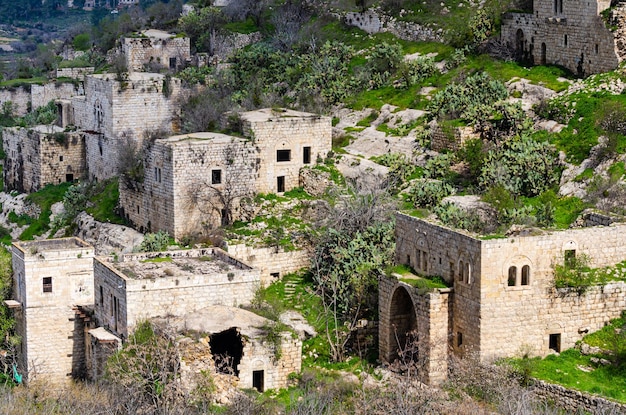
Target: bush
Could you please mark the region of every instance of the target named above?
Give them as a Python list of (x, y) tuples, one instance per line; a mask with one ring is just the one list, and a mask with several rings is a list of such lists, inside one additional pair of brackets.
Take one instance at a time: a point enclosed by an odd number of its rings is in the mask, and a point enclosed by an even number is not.
[(144, 239), (140, 245), (138, 249), (139, 252), (156, 252), (163, 251), (167, 249), (171, 241), (171, 239), (168, 233), (164, 231), (159, 231), (156, 233), (149, 233), (145, 235)]
[(449, 184), (439, 180), (426, 179), (416, 180), (409, 190), (408, 195), (409, 201), (416, 207), (430, 207), (438, 205), (444, 197), (454, 194), (454, 188)]

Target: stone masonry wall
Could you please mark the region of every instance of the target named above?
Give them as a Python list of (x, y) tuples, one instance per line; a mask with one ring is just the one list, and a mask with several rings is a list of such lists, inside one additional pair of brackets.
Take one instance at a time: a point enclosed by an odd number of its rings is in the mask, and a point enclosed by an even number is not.
[(596, 396), (570, 389), (554, 384), (550, 384), (540, 380), (534, 380), (533, 392), (551, 402), (555, 402), (557, 406), (568, 413), (576, 413), (582, 411), (593, 414), (612, 413), (616, 414), (621, 413), (626, 413), (626, 405), (615, 402)]
[(301, 368), (302, 342), (296, 337), (292, 337), (292, 333), (286, 332), (281, 335), (280, 349), (280, 359), (276, 359), (273, 351), (273, 347), (261, 338), (251, 338), (244, 346), (243, 355), (240, 363), (238, 367), (239, 371), (239, 382), (238, 386), (242, 388), (253, 388), (253, 371), (264, 370), (264, 389), (276, 389), (288, 387), (288, 377), (290, 373), (299, 373)]
[(615, 48), (615, 39), (613, 34), (605, 25), (599, 13), (608, 7), (610, 2), (606, 1), (578, 2), (571, 0), (562, 0), (562, 10), (554, 10), (554, 2), (550, 0), (535, 0), (533, 14), (508, 13), (504, 16), (501, 32), (501, 39), (519, 52), (520, 56), (528, 57), (536, 64), (554, 64), (561, 65), (582, 76), (609, 71), (615, 68), (619, 63)]
[(278, 251), (273, 247), (258, 248), (239, 244), (237, 245), (229, 245), (227, 250), (230, 254), (255, 268), (260, 270), (261, 285), (267, 286), (281, 277), (286, 274), (291, 273), (310, 266), (311, 258), (311, 253), (304, 250), (286, 252), (281, 247)]
[[(94, 274), (96, 297), (96, 320), (107, 329), (125, 339), (139, 321), (150, 318), (172, 316), (182, 316), (204, 308), (209, 305), (223, 305), (236, 307), (250, 302), (259, 286), (259, 272), (240, 263), (217, 248), (196, 250), (167, 252), (168, 255), (184, 255), (189, 257), (214, 256), (230, 262), (238, 267), (227, 267), (220, 273), (208, 275), (198, 274), (181, 277), (176, 276), (176, 267), (172, 267), (173, 276), (161, 278), (135, 278), (125, 275), (124, 258), (130, 255), (122, 257), (120, 263), (114, 263), (99, 259), (95, 261)], [(137, 260), (142, 257), (131, 256)]]
[(89, 75), (94, 73), (94, 67), (79, 67), (75, 68), (57, 68), (56, 73), (57, 78), (61, 78), (61, 77), (77, 79), (83, 79), (85, 75)]
[(473, 139), (480, 138), (480, 134), (474, 133), (473, 127), (452, 127), (450, 132), (445, 131), (441, 126), (435, 123), (431, 125), (430, 133), (431, 143), (431, 149), (435, 151), (451, 150), (455, 151), (463, 147), (464, 143), (468, 140)]
[(420, 376), (424, 382), (436, 384), (445, 380), (447, 373), (448, 343), (449, 333), (449, 289), (431, 292), (421, 293), (414, 287), (399, 281), (394, 277), (381, 276), (379, 280), (379, 355), (382, 360), (392, 363), (398, 356), (398, 349), (405, 347), (410, 340), (405, 337), (406, 332), (412, 330), (416, 331), (418, 356), (417, 361), (421, 369)]
[(370, 34), (382, 32), (387, 32), (392, 33), (401, 39), (413, 41), (433, 41), (442, 42), (443, 38), (441, 32), (412, 23), (397, 20), (393, 17), (385, 14), (380, 9), (370, 9), (365, 12), (352, 12), (346, 13), (344, 20), (348, 25), (355, 26)]
[[(284, 177), (284, 192), (299, 186), (299, 168), (315, 163), (318, 158), (324, 158), (331, 149), (332, 129), (330, 118), (312, 114), (286, 110), (274, 111), (270, 109), (264, 109), (250, 112), (242, 113), (244, 136), (251, 137), (260, 150), (260, 161), (259, 176), (256, 186), (259, 193), (279, 193), (278, 184), (279, 177)], [(290, 159), (286, 161), (277, 161), (278, 150), (290, 151)], [(310, 148), (310, 154), (309, 163), (304, 163), (304, 147)]]
[[(549, 334), (560, 334), (560, 350), (570, 348), (584, 335), (583, 331), (596, 331), (612, 318), (619, 317), (622, 311), (626, 309), (626, 282), (610, 283), (603, 287), (595, 287), (580, 295), (572, 290), (558, 290), (554, 288), (553, 264), (563, 263), (566, 251), (589, 257), (591, 267), (600, 267), (617, 264), (626, 258), (626, 247), (623, 243), (624, 224), (615, 224), (611, 226), (576, 229), (548, 233), (543, 235), (520, 237), (482, 241), (481, 298), (481, 357), (486, 358), (514, 355), (523, 347), (530, 347), (531, 353), (543, 356), (549, 352)], [(517, 267), (515, 286), (509, 286), (508, 280), (511, 267)], [(529, 282), (522, 286), (521, 271), (524, 266), (528, 266)]]
[(47, 105), (50, 101), (58, 99), (68, 99), (73, 96), (78, 95), (80, 90), (79, 86), (71, 83), (50, 83), (42, 85), (36, 85), (36, 84), (14, 88), (4, 88), (0, 89), (0, 107), (6, 102), (12, 102), (15, 116), (23, 116), (31, 109), (35, 109)]
[(81, 178), (85, 173), (85, 143), (83, 135), (79, 132), (71, 133), (66, 133), (58, 127), (52, 126), (38, 126), (31, 129), (16, 128), (6, 128), (3, 132), (3, 145), (7, 156), (3, 173), (6, 189), (27, 192), (33, 192), (39, 190), (47, 184), (56, 184)]
[[(64, 383), (70, 381), (72, 375), (78, 375), (84, 364), (84, 342), (82, 325), (77, 323), (73, 307), (80, 304), (87, 305), (93, 303), (93, 248), (76, 238), (62, 239), (59, 245), (54, 241), (15, 243), (13, 249), (14, 289), (15, 299), (21, 303), (21, 310), (16, 313), (18, 333), (22, 338), (22, 351), (19, 363), (21, 373), (25, 374), (26, 380), (43, 379), (53, 383)], [(43, 278), (51, 278), (50, 292), (44, 292)]]
[(127, 66), (130, 71), (143, 71), (148, 66), (159, 66), (163, 68), (175, 69), (183, 65), (186, 61), (190, 59), (190, 39), (187, 37), (172, 37), (170, 38), (154, 38), (150, 37), (130, 38), (123, 38), (121, 47), (126, 59)]
[[(396, 263), (409, 265), (419, 274), (441, 277), (450, 284), (453, 284), (454, 292), (450, 300), (453, 312), (450, 330), (453, 337), (451, 341), (456, 354), (463, 354), (467, 350), (479, 350), (481, 346), (481, 333), (482, 327), (480, 314), (481, 270), (481, 241), (464, 234), (403, 214), (396, 214)], [(458, 345), (457, 336), (462, 334), (462, 344)]]

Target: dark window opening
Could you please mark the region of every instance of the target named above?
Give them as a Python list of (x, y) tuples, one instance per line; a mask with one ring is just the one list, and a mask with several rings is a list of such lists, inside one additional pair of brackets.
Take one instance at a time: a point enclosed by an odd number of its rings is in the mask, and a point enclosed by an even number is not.
[(270, 273), (270, 276), (275, 279), (278, 279), (280, 277), (280, 273), (278, 272), (272, 272), (274, 273)]
[(306, 164), (310, 164), (311, 162), (311, 147), (304, 147), (303, 150), (303, 163)]
[(549, 349), (553, 350), (557, 352), (560, 352), (561, 346), (561, 335), (562, 334), (559, 333), (555, 334), (550, 334), (549, 337)]
[(522, 268), (522, 272), (521, 285), (529, 285), (530, 272), (530, 268), (528, 265), (524, 265)]
[(285, 192), (285, 178), (284, 176), (280, 176), (278, 177), (277, 178), (277, 192), (280, 193)]
[(287, 162), (291, 160), (291, 150), (277, 150), (277, 162)]
[(463, 261), (459, 261), (458, 278), (459, 281), (463, 281), (463, 273), (464, 265)]
[(568, 37), (566, 33), (564, 36), (564, 46), (568, 46)]
[(62, 162), (63, 162), (64, 158), (64, 156), (62, 155), (60, 156), (59, 157), (59, 161)]
[(508, 286), (514, 286), (516, 285), (517, 275), (517, 267), (513, 266), (511, 266), (508, 271)]
[(457, 332), (457, 347), (458, 347), (462, 346), (463, 342), (463, 334), (461, 332)]
[(103, 306), (104, 301), (103, 288), (102, 286), (99, 286), (100, 301), (100, 305)]
[(211, 180), (212, 184), (221, 184), (222, 182), (222, 171), (218, 169), (211, 171)]
[(568, 267), (572, 267), (575, 265), (576, 257), (576, 251), (574, 250), (565, 250), (564, 255), (564, 264)]
[(99, 143), (98, 145), (99, 147), (99, 151), (101, 157), (103, 154), (103, 147), (101, 143)]
[(410, 266), (411, 264), (411, 257), (412, 256), (408, 255), (406, 257), (406, 264)]
[(138, 205), (137, 206), (137, 214), (141, 213), (140, 212), (140, 209)]
[(264, 392), (264, 371), (262, 370), (256, 370), (258, 371), (253, 371), (253, 388), (255, 388), (260, 393)]
[(74, 175), (70, 173), (69, 173), (67, 174), (66, 175), (66, 182), (73, 182), (74, 180)]
[(597, 44), (595, 44), (595, 54), (598, 54), (599, 52), (599, 45)]
[(230, 224), (229, 223), (228, 213), (226, 209), (221, 209), (220, 213), (221, 217), (221, 224), (222, 226), (226, 226)]
[(48, 293), (52, 292), (52, 277), (44, 277), (43, 280), (43, 291), (44, 293)]
[(169, 58), (169, 68), (172, 69), (176, 69), (177, 65), (177, 58), (175, 57), (171, 58)]
[(216, 371), (220, 373), (232, 374), (236, 376), (239, 376), (238, 366), (241, 360), (243, 353), (243, 344), (240, 336), (236, 328), (231, 328), (227, 330), (210, 336), (210, 348), (215, 364)]

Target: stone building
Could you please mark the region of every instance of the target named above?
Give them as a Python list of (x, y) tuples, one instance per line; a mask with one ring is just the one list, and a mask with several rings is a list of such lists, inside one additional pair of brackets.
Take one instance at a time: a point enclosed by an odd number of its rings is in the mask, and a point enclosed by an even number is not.
[(15, 309), (16, 331), (23, 341), (19, 355), (18, 372), (23, 375), (26, 382), (39, 378), (55, 384), (64, 383), (74, 378), (85, 376), (84, 333), (87, 321), (81, 317), (81, 306), (91, 306), (94, 301), (93, 274), (94, 248), (78, 238), (61, 239), (12, 243), (12, 260), (14, 280), (14, 300), (8, 302), (9, 307)]
[(157, 69), (167, 69), (176, 70), (184, 65), (191, 59), (190, 48), (190, 40), (188, 37), (175, 35), (159, 30), (149, 29), (140, 33), (138, 37), (127, 37), (121, 39), (120, 49), (125, 58), (128, 70), (132, 72), (141, 71), (153, 72)]
[(608, 27), (600, 14), (611, 6), (611, 0), (597, 0), (585, 2), (578, 2), (570, 0), (534, 0), (532, 13), (508, 13), (504, 16), (501, 29), (501, 40), (515, 50), (519, 58), (540, 65), (550, 64), (561, 65), (581, 76), (613, 70), (618, 66), (620, 59), (616, 50), (616, 40), (613, 32)]
[(34, 84), (16, 87), (4, 87), (0, 88), (0, 108), (7, 102), (11, 102), (14, 115), (23, 116), (32, 110), (45, 106), (51, 101), (59, 99), (68, 99), (83, 92), (80, 84), (68, 82), (51, 82), (41, 85)]
[(85, 157), (85, 134), (78, 132), (66, 132), (61, 128), (53, 125), (43, 126), (28, 128), (15, 127), (4, 129), (2, 133), (2, 142), (6, 157), (4, 161), (3, 177), (6, 190), (16, 190), (22, 192), (34, 192), (44, 187), (48, 184), (58, 184), (64, 182), (71, 182), (81, 178), (86, 174)]
[(411, 266), (418, 274), (442, 277), (452, 288), (425, 293), (395, 278), (382, 277), (379, 291), (380, 337), (380, 357), (388, 361), (394, 361), (409, 332), (417, 333), (426, 380), (441, 381), (445, 376), (449, 352), (462, 356), (469, 352), (476, 353), (482, 361), (519, 354), (523, 350), (539, 357), (573, 347), (586, 333), (600, 329), (611, 319), (618, 317), (626, 309), (625, 282), (614, 282), (579, 293), (572, 289), (555, 289), (554, 284), (554, 265), (584, 254), (589, 258), (591, 268), (615, 265), (626, 258), (626, 246), (623, 242), (626, 223), (558, 231), (546, 231), (541, 234), (494, 239), (482, 239), (402, 214), (396, 214), (396, 262)]
[[(272, 324), (265, 319), (236, 307), (250, 303), (260, 283), (259, 272), (217, 248), (174, 251), (157, 253), (127, 254), (117, 258), (94, 257), (94, 248), (78, 238), (13, 243), (14, 299), (5, 302), (15, 311), (18, 333), (22, 339), (18, 373), (25, 375), (26, 383), (36, 378), (60, 384), (74, 378), (97, 378), (103, 375), (106, 359), (120, 347), (141, 320), (166, 319), (182, 333), (194, 330), (209, 336), (209, 345), (206, 349), (213, 367), (199, 366), (190, 369), (190, 376), (203, 370), (223, 367), (219, 356), (229, 355), (230, 369), (238, 378), (238, 386), (258, 389), (286, 387), (289, 373), (300, 371), (302, 341), (285, 331), (276, 342), (268, 340), (266, 330)], [(183, 363), (188, 368), (194, 365), (192, 360)]]
[(125, 217), (139, 229), (152, 232), (163, 229), (179, 241), (181, 237), (201, 235), (212, 229), (239, 217), (241, 202), (257, 193), (282, 193), (299, 186), (299, 172), (302, 167), (312, 165), (324, 157), (331, 149), (331, 123), (329, 118), (307, 113), (285, 110), (262, 109), (241, 114), (244, 138), (233, 137), (217, 133), (196, 133), (155, 140), (144, 161), (144, 175), (142, 183), (132, 183), (125, 179), (120, 182), (120, 205), (123, 209)]

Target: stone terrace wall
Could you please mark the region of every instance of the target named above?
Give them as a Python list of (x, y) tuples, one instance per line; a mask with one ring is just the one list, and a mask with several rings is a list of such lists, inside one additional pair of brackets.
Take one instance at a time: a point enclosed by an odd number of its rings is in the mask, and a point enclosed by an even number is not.
[[(308, 113), (303, 113), (289, 110), (274, 111), (271, 108), (241, 113), (244, 135), (253, 138), (260, 151), (259, 156), (260, 160), (259, 177), (257, 183), (257, 191), (263, 193), (278, 193), (277, 178), (284, 177), (284, 190), (288, 191), (299, 186), (299, 169), (310, 164), (314, 164), (319, 157), (324, 158), (331, 149), (332, 129), (330, 118)], [(291, 150), (290, 161), (277, 162), (277, 150)], [(310, 160), (309, 164), (304, 164), (304, 147), (310, 147)]]
[[(220, 260), (230, 262), (231, 266), (219, 273), (210, 275), (198, 274), (191, 276), (176, 276), (176, 267), (172, 265), (171, 270), (174, 275), (164, 278), (132, 278), (123, 274), (125, 258), (140, 260), (151, 257), (150, 253), (143, 256), (129, 255), (122, 257), (121, 263), (114, 263), (99, 259), (95, 262), (94, 279), (97, 294), (96, 299), (96, 318), (99, 323), (123, 338), (127, 337), (138, 321), (148, 318), (185, 315), (210, 305), (223, 305), (236, 307), (240, 305), (249, 304), (259, 286), (259, 272), (244, 265), (217, 248), (170, 252), (167, 255), (194, 257), (214, 256)], [(167, 267), (167, 262), (158, 266)]]
[[(261, 283), (265, 286), (270, 284), (286, 274), (291, 273), (310, 266), (311, 258), (311, 253), (305, 250), (301, 250), (285, 252), (282, 248), (278, 249), (271, 247), (258, 248), (240, 244), (236, 245), (229, 245), (227, 251), (233, 256), (260, 270)], [(271, 274), (279, 274), (276, 276)]]
[[(560, 349), (572, 348), (576, 341), (583, 337), (582, 330), (596, 331), (612, 318), (617, 318), (626, 307), (626, 283), (621, 282), (611, 283), (603, 287), (595, 287), (580, 295), (573, 290), (567, 291), (554, 289), (553, 265), (564, 262), (565, 251), (575, 252), (575, 256), (588, 255), (591, 267), (601, 267), (615, 264), (626, 258), (626, 246), (623, 242), (624, 224), (615, 224), (608, 227), (583, 228), (549, 233), (542, 235), (498, 239), (482, 241), (481, 298), (481, 357), (486, 358), (515, 355), (525, 345), (530, 345), (532, 354), (545, 355), (549, 352), (549, 334), (560, 334)], [(517, 278), (514, 286), (509, 286), (508, 280), (511, 267), (517, 267)], [(522, 286), (521, 271), (524, 266), (528, 266), (529, 283)]]
[(388, 32), (393, 34), (404, 40), (417, 41), (443, 41), (442, 33), (416, 24), (397, 20), (394, 17), (383, 14), (381, 10), (374, 9), (370, 9), (362, 13), (360, 12), (350, 12), (346, 14), (343, 20), (349, 25), (357, 27), (370, 34), (382, 32)]
[(271, 345), (262, 339), (258, 338), (251, 339), (244, 346), (243, 355), (240, 363), (238, 367), (239, 371), (239, 382), (238, 386), (242, 388), (253, 388), (253, 371), (264, 370), (264, 389), (276, 389), (288, 387), (288, 377), (290, 373), (299, 373), (301, 368), (302, 352), (302, 342), (296, 337), (294, 338), (290, 332), (284, 332), (281, 337), (281, 355), (280, 359), (276, 360)]
[(56, 73), (57, 78), (66, 77), (66, 78), (83, 79), (85, 75), (93, 74), (95, 67), (81, 67), (77, 68), (57, 68)]
[[(62, 240), (57, 247), (54, 241), (16, 243), (13, 248), (14, 294), (23, 307), (16, 314), (18, 333), (21, 337), (23, 346), (19, 364), (21, 374), (25, 374), (26, 380), (43, 379), (53, 383), (65, 383), (71, 380), (70, 375), (80, 375), (84, 367), (84, 347), (82, 323), (76, 317), (72, 306), (93, 304), (93, 248), (76, 238)], [(43, 292), (43, 280), (46, 276), (52, 278), (51, 292)], [(63, 243), (69, 240), (77, 240), (79, 244)]]
[[(454, 294), (451, 300), (453, 313), (450, 331), (454, 335), (453, 343), (454, 351), (461, 355), (467, 350), (478, 351), (481, 346), (481, 333), (482, 327), (480, 314), (481, 268), (481, 241), (459, 232), (403, 214), (396, 214), (396, 262), (409, 265), (417, 272), (421, 274), (441, 277), (454, 287)], [(458, 345), (457, 335), (462, 334), (462, 344)]]
[(0, 89), (0, 106), (9, 101), (13, 104), (13, 108), (14, 114), (18, 116), (22, 116), (26, 114), (31, 104), (31, 99), (30, 86), (28, 87), (6, 88)]
[(550, 401), (555, 402), (558, 407), (563, 409), (568, 413), (576, 413), (582, 410), (586, 413), (596, 414), (607, 413), (612, 413), (617, 414), (622, 413), (626, 413), (626, 405), (611, 401), (598, 396), (592, 395), (563, 387), (555, 384), (550, 384), (540, 380), (536, 380), (533, 389), (534, 393)]
[(399, 281), (394, 277), (380, 276), (379, 281), (379, 355), (381, 359), (390, 363), (397, 357), (398, 341), (403, 348), (405, 346), (404, 331), (412, 329), (417, 331), (419, 356), (417, 361), (421, 366), (421, 376), (424, 382), (436, 384), (442, 382), (447, 376), (448, 343), (449, 333), (449, 296), (450, 290), (438, 290), (428, 293), (420, 293), (417, 289)]
[(508, 43), (514, 48), (522, 48), (526, 54), (532, 57), (535, 64), (558, 64), (566, 67), (575, 73), (583, 75), (609, 71), (615, 68), (619, 63), (615, 48), (615, 39), (613, 33), (607, 29), (599, 13), (608, 7), (610, 2), (606, 1), (576, 2), (563, 2), (563, 11), (554, 12), (554, 1), (534, 0), (534, 15), (510, 13), (504, 17), (501, 33), (501, 40)]
[(473, 127), (454, 127), (450, 133), (444, 131), (441, 126), (435, 123), (431, 125), (430, 133), (431, 143), (431, 148), (435, 151), (451, 150), (455, 151), (461, 148), (467, 140), (480, 138), (480, 134), (474, 133)]

